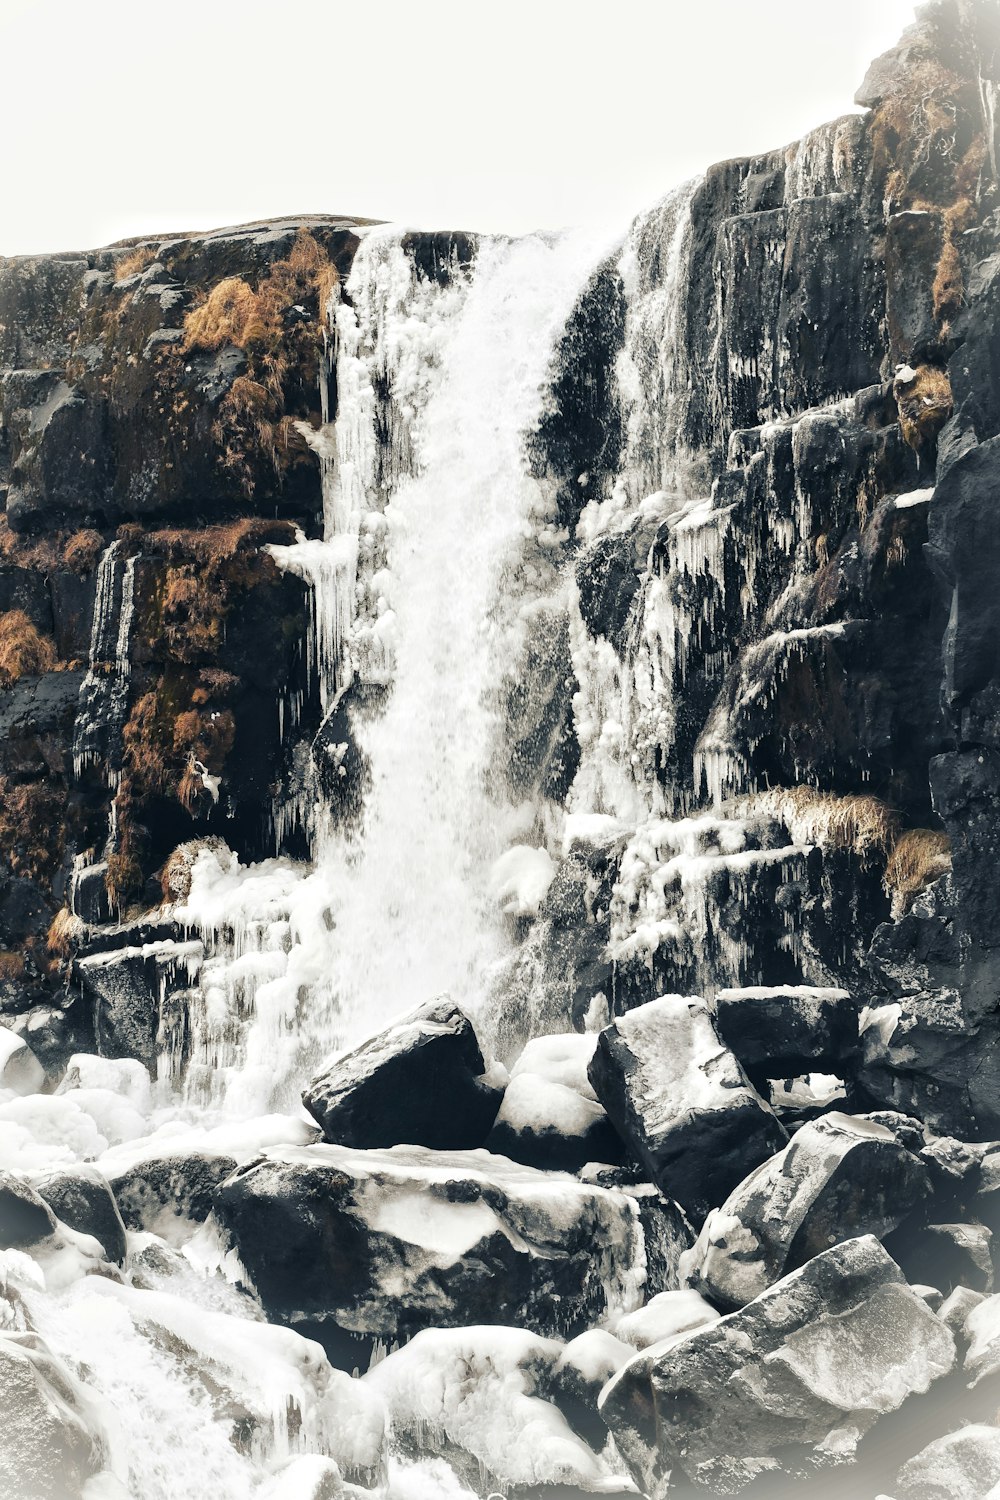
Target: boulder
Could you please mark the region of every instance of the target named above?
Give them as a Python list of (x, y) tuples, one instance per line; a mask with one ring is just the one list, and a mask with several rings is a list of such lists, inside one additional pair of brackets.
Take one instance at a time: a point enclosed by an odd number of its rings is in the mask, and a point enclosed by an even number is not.
[(472, 1323), (517, 1323), (544, 1335), (577, 1333), (610, 1310), (623, 1311), (636, 1304), (643, 1243), (635, 1209), (626, 1195), (584, 1184), (569, 1176), (538, 1172), (484, 1152), (436, 1153), (416, 1146), (364, 1152), (324, 1144), (301, 1148), (272, 1148), (234, 1172), (216, 1191), (215, 1208), (270, 1317), (298, 1326), (309, 1326), (329, 1344), (343, 1334), (387, 1341), (405, 1338), (428, 1326), (446, 1327)]
[(4, 1026), (0, 1026), (0, 1091), (9, 1090), (20, 1095), (26, 1095), (40, 1091), (45, 1081), (45, 1070), (23, 1037)]
[(22, 1500), (73, 1500), (87, 1481), (104, 1467), (105, 1440), (93, 1407), (81, 1385), (41, 1339), (31, 1332), (0, 1332), (0, 1390), (3, 1394), (3, 1438), (0, 1444), (0, 1494)]
[(26, 1249), (53, 1234), (57, 1227), (55, 1217), (47, 1204), (31, 1185), (8, 1172), (0, 1171), (0, 1250)]
[(905, 1283), (897, 1266), (873, 1236), (863, 1236), (827, 1249), (740, 1310), (661, 1348), (657, 1345), (637, 1355), (609, 1384), (602, 1397), (601, 1411), (639, 1487), (647, 1494), (662, 1494), (667, 1472), (679, 1466), (697, 1488), (737, 1495), (760, 1475), (781, 1471), (805, 1479), (820, 1469), (851, 1461), (862, 1437), (884, 1416), (949, 1372), (955, 1361), (954, 1338)]
[(858, 1231), (882, 1237), (910, 1214), (930, 1195), (926, 1168), (880, 1124), (834, 1112), (802, 1127), (783, 1151), (755, 1170), (705, 1222), (694, 1249), (684, 1258), (681, 1269), (687, 1280), (723, 1307), (734, 1308), (749, 1302), (767, 1287), (832, 1244), (857, 1237)]
[(623, 1147), (602, 1106), (567, 1086), (527, 1072), (523, 1072), (511, 1078), (486, 1145), (490, 1151), (541, 1169), (576, 1172), (589, 1162), (617, 1163), (622, 1159)]
[(334, 1460), (317, 1455), (301, 1455), (289, 1460), (267, 1478), (256, 1492), (257, 1500), (340, 1500), (345, 1494), (345, 1487), (339, 1467)]
[(133, 1230), (149, 1230), (170, 1242), (187, 1237), (193, 1225), (206, 1219), (212, 1210), (215, 1190), (233, 1171), (236, 1165), (234, 1158), (218, 1152), (193, 1150), (147, 1157), (124, 1167), (109, 1166), (108, 1179), (126, 1228)]
[(407, 1346), (389, 1355), (363, 1381), (382, 1398), (390, 1414), (393, 1444), (411, 1455), (441, 1457), (479, 1493), (528, 1485), (532, 1494), (551, 1486), (568, 1486), (584, 1492), (609, 1492), (611, 1475), (605, 1463), (575, 1433), (558, 1407), (537, 1394), (562, 1351), (562, 1345), (519, 1328), (470, 1326), (458, 1329), (432, 1329), (418, 1333)]
[(930, 1443), (900, 1469), (896, 1483), (898, 1500), (984, 1500), (995, 1484), (1000, 1483), (1000, 1428), (973, 1422)]
[(482, 1145), (496, 1116), (502, 1093), (489, 1079), (473, 1025), (458, 1006), (445, 997), (420, 1006), (356, 1048), (332, 1061), (307, 1087), (302, 1099), (330, 1142), (364, 1150), (408, 1144), (443, 1150), (473, 1149)]
[(638, 1007), (602, 1031), (587, 1075), (616, 1129), (666, 1195), (676, 1201), (688, 1215), (701, 1221), (710, 1208), (722, 1202), (739, 1180), (785, 1144), (786, 1136), (776, 1117), (752, 1087), (732, 1053), (722, 1044), (704, 1000), (671, 994)]
[(124, 1261), (127, 1249), (126, 1230), (113, 1193), (107, 1180), (97, 1168), (82, 1165), (58, 1170), (33, 1179), (35, 1190), (62, 1222), (77, 1232), (92, 1236), (103, 1246), (109, 1260), (120, 1264)]
[(841, 1074), (845, 1064), (855, 1056), (859, 1047), (858, 1008), (848, 991), (800, 986), (721, 989), (714, 998), (715, 1025), (724, 1043), (729, 1047), (758, 1088), (763, 1088), (765, 1079), (790, 1078), (816, 1071)]

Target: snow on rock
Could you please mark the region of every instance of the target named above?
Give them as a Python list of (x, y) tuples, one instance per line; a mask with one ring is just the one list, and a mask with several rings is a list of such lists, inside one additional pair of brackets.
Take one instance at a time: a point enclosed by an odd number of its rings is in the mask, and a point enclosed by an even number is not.
[(460, 1008), (446, 996), (418, 1007), (351, 1051), (332, 1060), (307, 1088), (302, 1099), (331, 1143), (364, 1149), (409, 1144), (448, 1150), (473, 1149), (482, 1145), (497, 1113), (502, 1093), (491, 1081), (472, 1023)]
[(35, 1177), (32, 1186), (61, 1221), (75, 1231), (94, 1237), (100, 1242), (109, 1260), (120, 1264), (124, 1261), (127, 1247), (126, 1232), (113, 1192), (105, 1176), (96, 1168), (81, 1165), (60, 1169)]
[(718, 990), (714, 1002), (715, 1023), (721, 1037), (760, 1088), (765, 1078), (793, 1078), (816, 1071), (837, 1073), (839, 1065), (858, 1051), (858, 1008), (847, 991), (803, 986), (786, 986)]
[(683, 1259), (682, 1275), (720, 1305), (730, 1309), (748, 1303), (774, 1282), (833, 1243), (856, 1237), (859, 1231), (881, 1237), (897, 1226), (930, 1196), (927, 1168), (882, 1126), (871, 1121), (834, 1112), (801, 1127), (783, 1151), (760, 1166), (738, 1186), (721, 1207), (708, 1215), (695, 1246)]
[(696, 1291), (685, 1288), (658, 1293), (643, 1307), (618, 1319), (614, 1326), (615, 1337), (639, 1351), (680, 1336), (720, 1318), (719, 1312)]
[(930, 1443), (900, 1468), (896, 1482), (897, 1500), (984, 1500), (995, 1484), (1000, 1484), (1000, 1429), (980, 1423), (972, 1423)]
[(607, 1428), (598, 1410), (599, 1395), (606, 1384), (633, 1356), (634, 1349), (605, 1329), (589, 1329), (566, 1344), (546, 1377), (546, 1393), (557, 1405), (574, 1431), (593, 1449), (602, 1450), (607, 1440)]
[(77, 1053), (70, 1057), (64, 1076), (55, 1092), (59, 1094), (71, 1094), (75, 1091), (101, 1090), (122, 1096), (141, 1116), (149, 1116), (152, 1111), (152, 1087), (148, 1071), (140, 1062), (130, 1058), (108, 1058), (86, 1053)]
[(519, 1072), (508, 1085), (499, 1113), (486, 1143), (488, 1150), (531, 1166), (561, 1171), (578, 1171), (588, 1162), (620, 1162), (622, 1155), (622, 1145), (602, 1106), (568, 1086), (528, 1072)]
[(0, 1332), (0, 1388), (3, 1410), (0, 1449), (0, 1493), (14, 1500), (61, 1500), (79, 1494), (86, 1481), (104, 1469), (107, 1443), (94, 1402), (66, 1365), (58, 1359), (43, 1339), (33, 1332)]
[(70, 1096), (34, 1094), (0, 1104), (0, 1168), (23, 1170), (43, 1169), (98, 1158), (108, 1147), (109, 1141), (101, 1131), (93, 1114)]
[(24, 1039), (5, 1026), (0, 1026), (0, 1090), (7, 1090), (20, 1095), (31, 1094), (41, 1089), (45, 1080), (44, 1069)]
[(392, 1439), (410, 1453), (444, 1457), (466, 1481), (484, 1487), (568, 1485), (588, 1493), (620, 1492), (622, 1484), (571, 1428), (558, 1407), (538, 1397), (537, 1390), (562, 1353), (562, 1345), (519, 1328), (490, 1326), (423, 1330), (404, 1348), (390, 1355), (365, 1377), (364, 1383), (380, 1395), (391, 1415)]
[(483, 1151), (438, 1153), (414, 1146), (369, 1152), (324, 1145), (271, 1150), (239, 1169), (216, 1191), (215, 1209), (270, 1316), (292, 1323), (312, 1322), (387, 1341), (407, 1336), (425, 1327), (496, 1321), (520, 1323), (544, 1335), (578, 1331), (611, 1310), (626, 1311), (637, 1304), (645, 1266), (642, 1234), (636, 1207), (625, 1194), (598, 1188), (566, 1175), (539, 1172)]
[(490, 871), (489, 882), (491, 895), (506, 916), (535, 918), (555, 875), (557, 867), (546, 849), (517, 844), (503, 853), (494, 863)]
[(570, 1032), (535, 1038), (527, 1043), (509, 1071), (512, 1080), (525, 1073), (542, 1078), (549, 1082), (571, 1089), (586, 1099), (596, 1102), (597, 1097), (589, 1080), (587, 1071), (597, 1043), (595, 1034)]
[(706, 1004), (700, 998), (669, 995), (650, 1002), (617, 1019), (601, 1033), (589, 1070), (590, 1080), (617, 1131), (642, 1161), (661, 1190), (700, 1221), (747, 1172), (785, 1145), (785, 1133), (771, 1110), (753, 1089), (732, 1053), (721, 1042)]
[(986, 1300), (984, 1294), (965, 1287), (959, 1286), (946, 1297), (937, 1311), (938, 1316), (950, 1328), (957, 1338), (961, 1339), (969, 1316), (973, 1309)]
[(861, 1438), (885, 1415), (950, 1371), (956, 1356), (953, 1336), (903, 1280), (898, 1268), (874, 1236), (863, 1236), (826, 1250), (742, 1308), (662, 1348), (655, 1345), (634, 1357), (609, 1384), (602, 1396), (602, 1412), (637, 1483), (647, 1493), (658, 1493), (667, 1472), (676, 1464), (698, 1485), (737, 1495), (759, 1475), (781, 1469), (804, 1479), (818, 1469), (851, 1461)]
[(301, 1455), (283, 1464), (263, 1482), (256, 1492), (255, 1500), (339, 1500), (346, 1493), (340, 1469), (334, 1460), (316, 1455)]

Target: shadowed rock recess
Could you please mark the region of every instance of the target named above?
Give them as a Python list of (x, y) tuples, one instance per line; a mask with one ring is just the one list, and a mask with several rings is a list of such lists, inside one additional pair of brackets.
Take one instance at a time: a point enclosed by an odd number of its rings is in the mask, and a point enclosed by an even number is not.
[(1000, 1493), (1000, 391), (1000, 7), (992, 0), (932, 0), (863, 80), (854, 112), (775, 152), (716, 165), (611, 238), (411, 232), (327, 215), (138, 241), (88, 253), (0, 260), (0, 1496), (16, 1500), (441, 1500), (742, 1495), (760, 1500), (995, 1500)]

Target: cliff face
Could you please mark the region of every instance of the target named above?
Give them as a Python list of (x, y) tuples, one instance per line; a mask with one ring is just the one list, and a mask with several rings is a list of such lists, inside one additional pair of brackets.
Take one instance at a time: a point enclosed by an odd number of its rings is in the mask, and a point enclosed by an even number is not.
[[(998, 837), (997, 530), (991, 523), (1000, 418), (994, 24), (989, 8), (953, 0), (926, 7), (899, 47), (873, 64), (857, 97), (869, 113), (833, 122), (787, 150), (721, 164), (634, 225), (625, 248), (592, 276), (555, 353), (548, 406), (529, 442), (533, 468), (564, 530), (557, 561), (576, 578), (569, 607), (531, 645), (525, 688), (510, 701), (512, 785), (631, 823), (718, 806), (750, 827), (749, 850), (788, 849), (771, 877), (707, 890), (682, 943), (628, 944), (638, 917), (628, 847), (599, 855), (607, 902), (549, 913), (532, 939), (550, 976), (571, 952), (575, 1014), (610, 987), (621, 1007), (665, 988), (845, 978), (871, 1002), (900, 1006), (889, 1041), (870, 1047), (859, 1095), (987, 1132), (1000, 1130), (1000, 1092), (991, 1081), (999, 984), (992, 871)], [(345, 284), (360, 241), (356, 225), (315, 218), (0, 264), (0, 477), (7, 512), (0, 544), (0, 694), (3, 874), (0, 878), (2, 1013), (52, 1064), (93, 1035), (94, 1001), (74, 977), (85, 952), (171, 929), (157, 908), (176, 846), (218, 834), (245, 860), (310, 853), (307, 804), (320, 796), (339, 819), (354, 812), (365, 767), (354, 749), (351, 716), (377, 702), (383, 684), (355, 662), (330, 701), (307, 645), (318, 622), (315, 582), (267, 550), (321, 534), (330, 455), (322, 437), (338, 411), (337, 364), (326, 308), (351, 303)], [(413, 235), (401, 241), (417, 284), (463, 277), (479, 252), (471, 236)], [(373, 392), (387, 445), (401, 422), (386, 373)], [(318, 747), (342, 748), (334, 776)], [(599, 728), (613, 718), (621, 731), (613, 746)]]

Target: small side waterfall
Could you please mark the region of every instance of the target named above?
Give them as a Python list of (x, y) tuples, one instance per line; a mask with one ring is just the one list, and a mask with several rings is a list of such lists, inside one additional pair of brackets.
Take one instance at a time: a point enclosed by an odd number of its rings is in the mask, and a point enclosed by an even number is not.
[(81, 688), (73, 742), (74, 775), (79, 778), (87, 768), (105, 761), (112, 768), (108, 773), (114, 778), (114, 755), (127, 708), (130, 672), (129, 648), (134, 608), (135, 555), (122, 560), (120, 542), (116, 540), (104, 552), (98, 568), (88, 670)]

